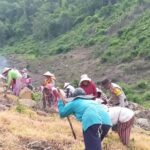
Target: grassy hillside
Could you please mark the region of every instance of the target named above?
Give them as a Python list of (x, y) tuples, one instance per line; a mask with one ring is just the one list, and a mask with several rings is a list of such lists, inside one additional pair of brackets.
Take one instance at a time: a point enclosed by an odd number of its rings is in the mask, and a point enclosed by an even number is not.
[[(21, 114), (17, 113), (15, 108), (14, 108), (9, 111), (3, 112), (0, 113), (0, 126), (1, 128), (0, 133), (1, 131), (0, 142), (1, 148), (4, 150), (21, 150), (19, 149), (25, 150), (42, 149), (47, 148), (57, 150), (82, 150), (84, 147), (82, 140), (83, 141), (81, 126), (81, 125), (72, 118), (71, 119), (72, 122), (77, 136), (77, 140), (75, 141), (72, 136), (69, 126), (69, 125), (66, 119), (61, 120), (57, 115), (53, 114), (51, 114), (47, 116), (40, 116), (38, 115), (33, 111), (29, 109), (24, 109)], [(122, 145), (119, 139), (117, 134), (111, 132), (109, 133), (107, 139), (106, 137), (103, 143), (104, 150), (140, 150), (146, 150), (150, 149), (148, 143), (150, 139), (149, 136), (149, 131), (145, 131), (139, 128), (134, 128), (132, 131), (131, 138), (131, 142), (129, 146), (127, 147)]]
[[(12, 0), (0, 0), (0, 53), (5, 55), (20, 54), (21, 58), (17, 61), (12, 60), (11, 65), (15, 62), (14, 66), (22, 67), (26, 67), (34, 74), (41, 74), (46, 70), (50, 70), (56, 74), (61, 84), (66, 81), (74, 82), (78, 81), (81, 74), (84, 73), (88, 73), (96, 82), (101, 80), (102, 78), (107, 77), (114, 79), (115, 82), (122, 82), (121, 84), (126, 92), (129, 100), (142, 104), (149, 107), (150, 93), (150, 76), (149, 78), (150, 65), (150, 4), (149, 0), (79, 0), (49, 0), (45, 1), (41, 0)], [(19, 66), (18, 62), (23, 61), (28, 63)], [(35, 78), (39, 80), (36, 75)], [(16, 56), (13, 58), (17, 59)]]
[[(87, 1), (83, 2), (80, 2), (77, 0), (74, 2), (68, 0), (65, 1), (63, 6), (56, 7), (55, 11), (51, 12), (45, 7), (46, 3), (49, 7), (53, 4), (47, 1), (42, 3), (38, 0), (41, 5), (41, 7), (36, 10), (35, 14), (31, 14), (31, 34), (26, 35), (26, 34), (13, 42), (8, 42), (8, 45), (4, 46), (1, 51), (5, 52), (21, 54), (32, 54), (36, 56), (57, 54), (60, 53), (67, 52), (80, 46), (88, 47), (96, 45), (95, 52), (96, 57), (100, 57), (101, 61), (104, 63), (116, 63), (132, 61), (135, 57), (143, 57), (147, 59), (150, 58), (149, 44), (150, 26), (149, 28), (150, 20), (150, 2), (147, 0), (118, 0), (110, 1), (110, 4), (102, 4), (103, 0), (99, 1), (102, 3), (97, 6), (98, 7), (94, 6), (98, 3), (98, 0), (91, 2)], [(55, 15), (53, 19), (63, 19), (63, 17), (58, 15), (58, 11), (64, 13), (72, 13), (68, 16), (73, 17), (74, 23), (70, 24), (70, 28), (68, 27), (63, 33), (58, 29), (62, 28), (62, 31), (67, 21), (65, 17), (62, 23), (61, 21), (59, 28), (55, 25), (57, 35), (47, 38), (46, 35), (42, 37), (42, 35), (46, 33), (51, 35), (54, 30), (50, 30), (50, 22), (45, 25), (46, 21), (51, 20), (51, 15)], [(38, 38), (35, 35), (34, 28), (34, 20), (37, 26), (41, 21), (41, 23), (36, 30), (40, 32)], [(45, 20), (40, 20), (39, 12), (43, 16)], [(76, 9), (70, 10), (73, 6)], [(19, 30), (24, 28), (18, 27), (18, 31)], [(65, 7), (69, 8), (64, 11)], [(75, 7), (76, 5), (77, 3), (79, 7)], [(36, 22), (38, 18), (40, 22)], [(45, 31), (45, 27), (49, 28)], [(68, 19), (69, 22), (73, 19)], [(33, 4), (37, 2), (32, 1)], [(17, 36), (15, 33), (13, 37)], [(81, 13), (77, 13), (78, 10)], [(49, 13), (49, 17), (46, 13)], [(45, 10), (40, 10), (43, 8)]]

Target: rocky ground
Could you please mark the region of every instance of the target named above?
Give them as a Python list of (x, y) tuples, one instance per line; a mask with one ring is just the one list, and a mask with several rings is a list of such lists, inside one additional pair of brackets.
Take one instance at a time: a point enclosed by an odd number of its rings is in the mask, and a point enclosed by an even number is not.
[[(73, 140), (70, 129), (68, 127), (68, 123), (64, 122), (59, 122), (62, 121), (51, 112), (45, 112), (38, 106), (42, 104), (39, 102), (33, 104), (32, 100), (25, 100), (22, 104), (21, 108), (19, 104), (22, 101), (9, 93), (4, 97), (3, 93), (1, 90), (0, 101), (0, 130), (0, 150), (58, 150), (83, 150), (83, 143), (80, 142), (83, 140), (81, 136), (82, 132), (77, 134), (78, 140), (76, 141)], [(132, 108), (135, 112), (136, 119), (132, 139), (129, 148), (124, 146), (120, 143), (121, 144), (116, 144), (116, 140), (118, 140), (118, 136), (117, 136), (112, 133), (108, 134), (110, 135), (106, 139), (103, 144), (104, 150), (134, 150), (132, 149), (140, 150), (149, 150), (145, 148), (142, 149), (142, 144), (137, 141), (139, 136), (143, 137), (143, 140), (146, 144), (149, 136), (150, 138), (150, 110), (144, 108), (134, 103), (130, 103), (130, 108)], [(72, 117), (73, 125), (76, 129), (76, 133), (80, 131), (79, 124), (76, 123)], [(13, 109), (17, 110), (20, 114), (16, 114)], [(10, 138), (14, 139), (10, 142), (8, 142), (9, 137)], [(21, 113), (25, 114), (25, 116)], [(144, 147), (148, 147), (147, 145)]]

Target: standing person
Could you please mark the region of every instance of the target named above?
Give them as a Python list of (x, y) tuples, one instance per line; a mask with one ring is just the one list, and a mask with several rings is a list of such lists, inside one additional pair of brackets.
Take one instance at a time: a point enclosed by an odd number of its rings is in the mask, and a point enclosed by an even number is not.
[(86, 95), (93, 95), (95, 99), (97, 96), (97, 92), (95, 83), (89, 78), (87, 74), (82, 74), (84, 75), (81, 75), (80, 83), (79, 84), (81, 88), (85, 91)]
[(117, 107), (112, 107), (108, 108), (108, 110), (110, 117), (112, 121), (113, 126), (116, 126), (116, 131), (118, 134), (122, 143), (125, 145), (128, 145), (130, 140), (130, 135), (131, 129), (133, 125), (134, 121), (134, 113), (133, 111), (129, 109), (124, 107), (119, 107), (119, 106)]
[(112, 104), (112, 106), (117, 106), (126, 107), (128, 104), (127, 99), (125, 94), (120, 86), (116, 84), (111, 82), (109, 79), (106, 79), (101, 82), (102, 87), (103, 87), (107, 90), (109, 90), (111, 97), (109, 100), (110, 104)]
[(101, 143), (108, 132), (111, 126), (111, 121), (108, 113), (102, 106), (91, 100), (92, 97), (90, 96), (86, 96), (85, 92), (82, 88), (78, 88), (74, 91), (73, 96), (75, 97), (69, 99), (71, 100), (67, 103), (65, 105), (61, 99), (58, 102), (58, 106), (60, 117), (62, 118), (66, 117), (70, 115), (74, 115), (76, 118), (78, 120), (83, 123), (82, 124), (83, 134), (85, 146), (85, 150), (102, 150)]
[(56, 81), (55, 75), (51, 73), (48, 71), (42, 75), (47, 78), (44, 80), (43, 86), (47, 86), (45, 85), (50, 84), (53, 86), (55, 85), (55, 79)]
[(31, 90), (33, 90), (32, 79), (30, 76), (29, 74), (28, 76), (28, 70), (25, 68), (20, 71), (22, 75), (22, 79), (23, 87), (27, 87)]
[(48, 71), (42, 75), (46, 77), (45, 81), (44, 79), (43, 87), (43, 91), (42, 89), (43, 95), (43, 106), (44, 110), (46, 107), (47, 101), (50, 108), (53, 104), (54, 108), (57, 108), (58, 94), (58, 92), (56, 88), (55, 87), (55, 79), (56, 81), (55, 75), (51, 73)]
[(7, 88), (10, 88), (12, 85), (12, 90), (14, 95), (18, 96), (20, 91), (22, 87), (22, 83), (21, 80), (22, 76), (18, 70), (17, 69), (5, 68), (4, 67), (2, 74), (7, 77)]
[(69, 83), (65, 83), (64, 86), (65, 91), (67, 99), (68, 97), (72, 97), (72, 95), (75, 90), (75, 88)]

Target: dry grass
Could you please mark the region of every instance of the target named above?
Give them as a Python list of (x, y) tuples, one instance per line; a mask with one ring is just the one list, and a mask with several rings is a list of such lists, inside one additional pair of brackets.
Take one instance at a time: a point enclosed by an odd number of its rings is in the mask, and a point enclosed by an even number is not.
[[(20, 114), (14, 111), (14, 109), (10, 111), (1, 112), (0, 115), (0, 149), (7, 150), (27, 150), (31, 149), (30, 147), (30, 143), (35, 142), (40, 143), (44, 145), (45, 143), (45, 147), (51, 146), (52, 148), (50, 149), (59, 150), (83, 150), (84, 148), (82, 136), (82, 132), (80, 123), (79, 123), (72, 118), (73, 125), (75, 129), (75, 131), (77, 135), (77, 140), (75, 141), (72, 136), (68, 123), (66, 119), (60, 119), (57, 114), (51, 114), (48, 116), (41, 116), (37, 115), (34, 111), (28, 110), (27, 109), (25, 114)], [(119, 141), (118, 135), (110, 132), (108, 136), (105, 140), (103, 144), (104, 149), (107, 150), (148, 150), (150, 146), (149, 147), (150, 136), (150, 132), (147, 132), (140, 129), (134, 129), (131, 139), (131, 143), (129, 147), (126, 147), (122, 145)]]

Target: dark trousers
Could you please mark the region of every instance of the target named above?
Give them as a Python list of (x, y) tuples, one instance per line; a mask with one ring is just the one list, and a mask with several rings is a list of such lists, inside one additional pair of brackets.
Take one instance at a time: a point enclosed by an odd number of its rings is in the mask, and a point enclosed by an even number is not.
[[(91, 126), (85, 131), (83, 131), (84, 140), (85, 146), (85, 150), (102, 150), (101, 143), (104, 138), (107, 134), (111, 126), (107, 125), (103, 125), (102, 124), (101, 129), (98, 127), (100, 127), (100, 124), (96, 124)], [(101, 133), (99, 137), (99, 133), (98, 135), (99, 128), (100, 130), (100, 134)]]

